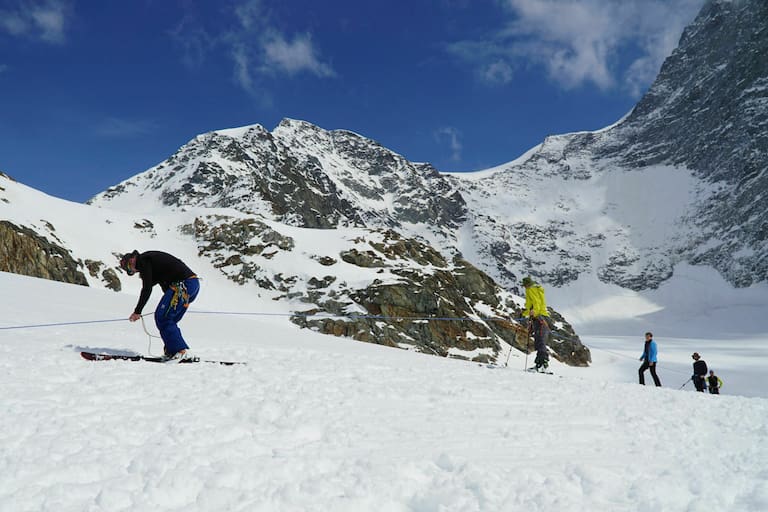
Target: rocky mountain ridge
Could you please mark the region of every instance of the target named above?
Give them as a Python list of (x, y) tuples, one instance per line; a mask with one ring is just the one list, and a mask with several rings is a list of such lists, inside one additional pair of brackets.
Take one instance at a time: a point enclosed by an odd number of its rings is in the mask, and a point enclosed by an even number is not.
[[(203, 277), (207, 293), (242, 296), (236, 308), (255, 315), (277, 315), (289, 318), (295, 325), (332, 335), (442, 356), (487, 363), (532, 350), (521, 320), (521, 299), (498, 286), (489, 276), (460, 258), (450, 259), (425, 243), (402, 236), (394, 230), (353, 227), (330, 229), (296, 227), (230, 208), (188, 206), (169, 208), (162, 204), (155, 212), (126, 212), (102, 207), (79, 205), (40, 194), (2, 175), (0, 179), (0, 215), (11, 220), (0, 221), (0, 270), (80, 284), (136, 293), (137, 280), (129, 278), (117, 265), (119, 255), (134, 248), (166, 250), (181, 257)], [(553, 356), (567, 364), (587, 366), (591, 354), (564, 318), (553, 311), (555, 334), (552, 345)], [(57, 223), (39, 217), (42, 212)], [(213, 309), (221, 309), (221, 303), (216, 301)]]
[(415, 163), (367, 138), (345, 130), (325, 130), (304, 121), (285, 119), (270, 133), (260, 125), (210, 132), (191, 141), (165, 162), (95, 197), (92, 204), (132, 208), (137, 197), (155, 197), (164, 205), (178, 208), (194, 204), (233, 208), (295, 226), (325, 228), (360, 226), (393, 230), (429, 244), (448, 257), (465, 257), (508, 289), (520, 293), (519, 278), (531, 274), (548, 285), (563, 286), (591, 273), (602, 281), (638, 291), (656, 288), (673, 274), (675, 265), (682, 262), (714, 266), (735, 287), (765, 280), (768, 264), (765, 231), (768, 219), (760, 200), (763, 195), (768, 146), (768, 65), (760, 56), (768, 53), (768, 29), (757, 20), (765, 19), (767, 5), (757, 0), (725, 1), (711, 0), (684, 33), (679, 46), (665, 62), (655, 83), (628, 116), (609, 129), (549, 137), (524, 157), (493, 170), (464, 174), (442, 174), (427, 164)]

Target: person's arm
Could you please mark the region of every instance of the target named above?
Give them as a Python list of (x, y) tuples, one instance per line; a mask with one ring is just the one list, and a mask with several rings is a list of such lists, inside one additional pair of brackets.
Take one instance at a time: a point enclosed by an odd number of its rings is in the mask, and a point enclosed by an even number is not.
[(146, 269), (142, 269), (141, 276), (143, 285), (140, 293), (138, 302), (134, 310), (134, 314), (140, 315), (151, 294), (153, 285), (152, 282), (152, 270), (151, 265), (147, 265)]

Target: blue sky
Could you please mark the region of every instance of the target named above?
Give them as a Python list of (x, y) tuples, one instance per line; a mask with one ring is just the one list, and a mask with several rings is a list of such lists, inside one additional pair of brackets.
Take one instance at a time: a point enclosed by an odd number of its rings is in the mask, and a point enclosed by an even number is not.
[(257, 123), (271, 130), (285, 117), (303, 119), (327, 129), (349, 129), (375, 140), (413, 161), (429, 161), (442, 171), (467, 171), (487, 168), (514, 159), (548, 135), (603, 128), (628, 112), (653, 80), (664, 58), (674, 49), (684, 26), (693, 19), (705, 0), (395, 0), (380, 2), (361, 0), (315, 1), (293, 0), (134, 0), (127, 2), (80, 0), (0, 0), (0, 169), (21, 182), (55, 196), (81, 202), (120, 181), (159, 163), (198, 133)]

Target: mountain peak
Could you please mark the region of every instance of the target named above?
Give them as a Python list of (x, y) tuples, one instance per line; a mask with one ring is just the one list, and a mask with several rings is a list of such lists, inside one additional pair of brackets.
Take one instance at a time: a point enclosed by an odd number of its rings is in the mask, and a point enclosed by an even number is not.
[(318, 130), (322, 128), (307, 121), (289, 118), (283, 118), (280, 122), (276, 128), (291, 129), (303, 129)]
[(226, 129), (215, 130), (208, 133), (212, 133), (220, 135), (237, 139), (241, 139), (246, 137), (246, 136), (255, 132), (260, 133), (266, 132), (265, 128), (259, 124), (252, 124), (244, 126)]

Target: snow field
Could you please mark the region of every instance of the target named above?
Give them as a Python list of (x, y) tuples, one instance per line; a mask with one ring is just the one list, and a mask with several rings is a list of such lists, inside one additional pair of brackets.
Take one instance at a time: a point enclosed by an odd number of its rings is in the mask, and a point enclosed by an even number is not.
[[(124, 362), (87, 362), (76, 354), (82, 348), (145, 352), (147, 340), (139, 325), (119, 322), (0, 331), (0, 511), (328, 511), (595, 511), (706, 510), (753, 511), (768, 510), (768, 401), (761, 398), (705, 395), (590, 378), (537, 375), (522, 372), (521, 358), (512, 357), (509, 368), (493, 368), (323, 336), (291, 326), (284, 318), (189, 314), (180, 324), (197, 354), (205, 358), (243, 360), (248, 366), (176, 365)], [(3, 288), (15, 291), (0, 297), (1, 326), (22, 325), (41, 320), (118, 318), (132, 307), (135, 297), (0, 273)]]

